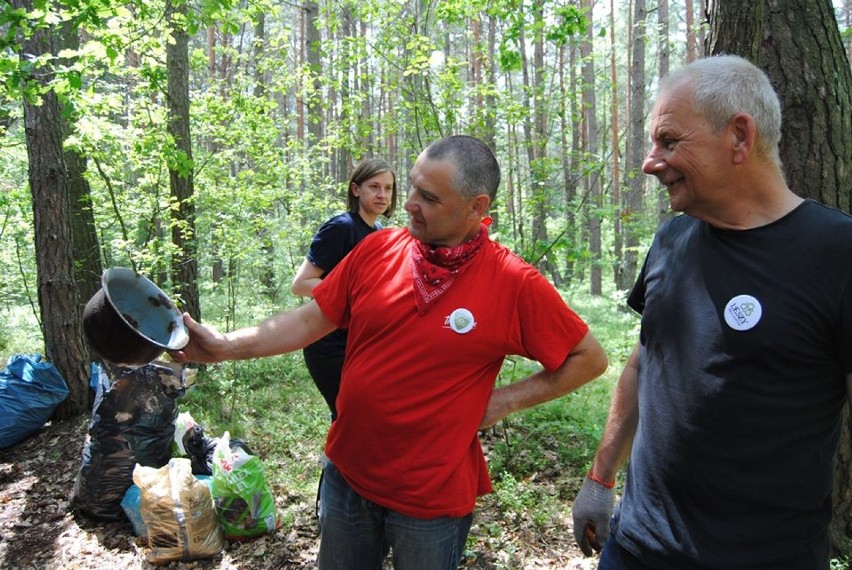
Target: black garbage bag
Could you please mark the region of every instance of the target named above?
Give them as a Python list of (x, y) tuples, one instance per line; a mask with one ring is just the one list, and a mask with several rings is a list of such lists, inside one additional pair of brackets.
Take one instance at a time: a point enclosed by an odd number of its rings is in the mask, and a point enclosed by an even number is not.
[(212, 463), (213, 453), (216, 447), (217, 439), (207, 437), (202, 426), (196, 424), (189, 427), (183, 437), (182, 443), (187, 454), (191, 461), (191, 470), (194, 475), (212, 475)]
[(163, 362), (155, 362), (136, 368), (117, 367), (109, 364), (100, 369), (98, 387), (88, 432), (89, 437), (83, 451), (82, 462), (70, 499), (70, 507), (75, 512), (99, 520), (120, 520), (122, 516), (121, 502), (127, 489), (133, 484), (132, 474), (136, 463), (148, 467), (160, 468), (169, 462), (174, 434), (174, 422), (178, 413), (176, 399), (185, 392), (185, 374), (182, 366)]
[[(192, 473), (195, 475), (212, 475), (212, 471), (213, 455), (219, 438), (211, 438), (206, 436), (203, 427), (197, 424), (193, 424), (183, 435), (182, 444), (191, 462)], [(255, 455), (245, 441), (236, 438), (230, 440), (229, 445), (232, 450), (241, 449), (250, 455)]]

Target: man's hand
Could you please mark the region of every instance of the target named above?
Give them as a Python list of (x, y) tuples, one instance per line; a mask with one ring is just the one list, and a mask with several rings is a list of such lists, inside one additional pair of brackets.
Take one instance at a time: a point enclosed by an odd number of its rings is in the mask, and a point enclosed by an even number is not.
[(610, 530), (610, 521), (613, 511), (615, 495), (613, 488), (609, 488), (587, 476), (574, 502), (572, 510), (574, 525), (574, 534), (576, 542), (586, 556), (592, 556), (595, 551), (600, 551), (608, 538)]
[(183, 319), (189, 333), (189, 341), (186, 347), (178, 351), (169, 351), (170, 357), (176, 362), (182, 363), (189, 362), (211, 363), (223, 360), (222, 352), (226, 344), (225, 337), (215, 329), (197, 322), (187, 313), (183, 313)]

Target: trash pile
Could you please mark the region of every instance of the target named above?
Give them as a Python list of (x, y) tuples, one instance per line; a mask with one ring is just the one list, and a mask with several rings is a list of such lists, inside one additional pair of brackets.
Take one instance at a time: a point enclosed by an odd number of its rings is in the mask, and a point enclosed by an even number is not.
[(136, 535), (147, 539), (151, 548), (147, 562), (158, 564), (179, 560), (186, 561), (213, 557), (223, 551), (227, 540), (245, 540), (275, 531), (279, 524), (275, 500), (264, 474), (261, 461), (242, 440), (231, 439), (227, 431), (219, 438), (209, 438), (188, 412), (178, 413), (177, 399), (187, 390), (187, 376), (193, 372), (178, 364), (155, 361), (140, 367), (129, 368), (106, 364), (96, 368), (97, 390), (81, 466), (69, 502), (75, 514), (102, 521), (130, 520)]
[[(152, 548), (147, 560), (154, 564), (214, 557), (225, 548), (226, 540), (245, 540), (275, 531), (279, 523), (274, 498), (265, 477), (262, 464), (245, 442), (230, 438), (228, 431), (218, 438), (210, 438), (188, 413), (179, 413), (177, 401), (194, 381), (194, 371), (178, 364), (156, 360), (164, 351), (182, 349), (190, 339), (179, 310), (158, 286), (132, 269), (112, 268), (103, 272), (102, 286), (88, 302), (83, 313), (83, 329), (92, 350), (103, 364), (92, 363), (91, 385), (96, 394), (81, 464), (68, 505), (75, 514), (102, 521), (129, 519), (137, 535), (146, 539)], [(0, 448), (11, 446), (40, 428), (69, 393), (67, 385), (53, 365), (43, 362), (39, 355), (13, 357), (0, 376)]]

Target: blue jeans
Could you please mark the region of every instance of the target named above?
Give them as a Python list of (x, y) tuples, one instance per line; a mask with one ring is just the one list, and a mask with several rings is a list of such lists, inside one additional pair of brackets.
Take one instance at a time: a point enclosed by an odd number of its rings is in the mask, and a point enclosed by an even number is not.
[(387, 552), (392, 552), (393, 565), (396, 570), (454, 570), (458, 568), (472, 521), (472, 513), (460, 518), (443, 517), (432, 519), (421, 519), (407, 516), (375, 504), (359, 496), (348, 484), (330, 461), (325, 467), (322, 480), (319, 516), (321, 539), (319, 554), (319, 570), (380, 570)]
[(653, 566), (646, 565), (630, 553), (622, 548), (616, 540), (615, 535), (615, 529), (613, 528), (602, 550), (598, 566), (598, 570), (654, 570)]

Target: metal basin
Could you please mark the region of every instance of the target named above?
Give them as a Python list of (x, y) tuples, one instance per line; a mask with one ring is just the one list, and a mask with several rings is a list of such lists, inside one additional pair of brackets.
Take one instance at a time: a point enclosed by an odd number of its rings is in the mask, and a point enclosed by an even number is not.
[(102, 288), (88, 301), (83, 314), (83, 329), (91, 348), (96, 354), (109, 363), (125, 366), (139, 366), (150, 363), (167, 350), (178, 350), (184, 347), (190, 338), (183, 322), (181, 313), (163, 291), (147, 278), (130, 269), (117, 267), (108, 269), (102, 275)]

